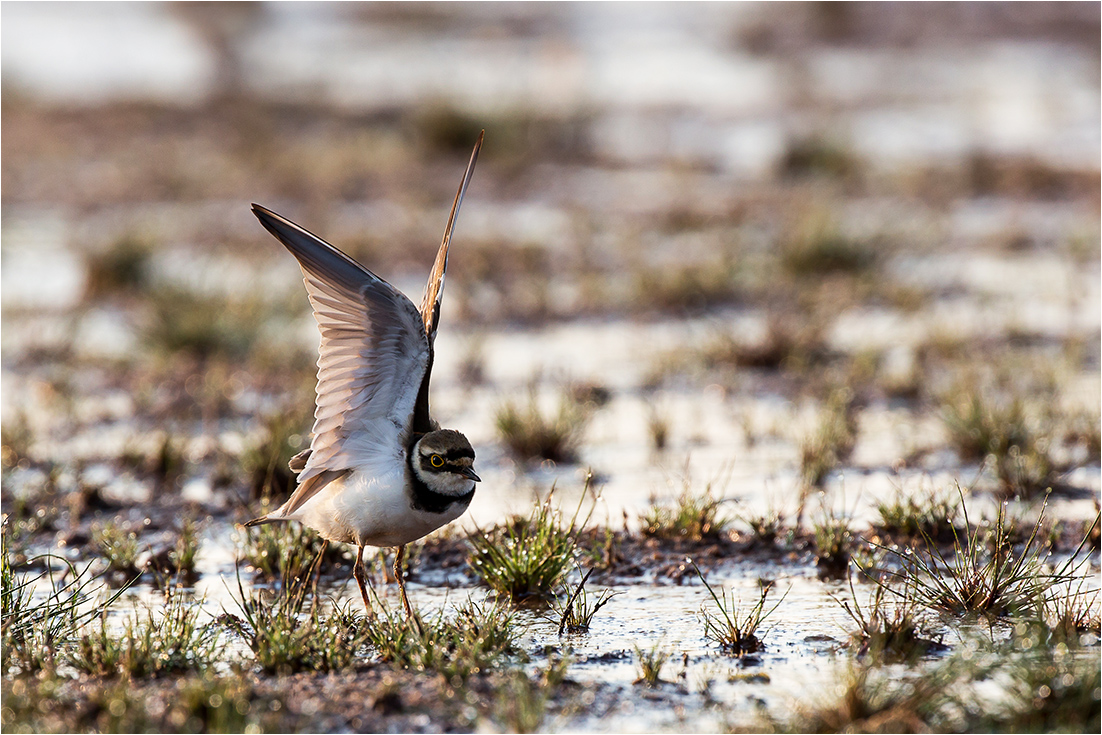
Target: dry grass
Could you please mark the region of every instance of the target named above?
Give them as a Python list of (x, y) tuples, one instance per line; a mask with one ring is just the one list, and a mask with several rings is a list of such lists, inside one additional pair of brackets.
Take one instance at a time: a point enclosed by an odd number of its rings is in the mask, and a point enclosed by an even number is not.
[(592, 411), (590, 404), (578, 401), (572, 391), (562, 391), (559, 399), (557, 413), (549, 416), (539, 407), (536, 384), (532, 382), (529, 387), (527, 402), (522, 404), (512, 401), (504, 401), (496, 412), (495, 422), (499, 437), (514, 457), (523, 461), (544, 459), (556, 462), (575, 462), (580, 443)]
[(846, 388), (832, 390), (823, 407), (818, 427), (800, 442), (800, 471), (803, 482), (810, 487), (820, 487), (827, 475), (847, 459), (852, 451), (857, 439), (857, 414), (852, 392)]

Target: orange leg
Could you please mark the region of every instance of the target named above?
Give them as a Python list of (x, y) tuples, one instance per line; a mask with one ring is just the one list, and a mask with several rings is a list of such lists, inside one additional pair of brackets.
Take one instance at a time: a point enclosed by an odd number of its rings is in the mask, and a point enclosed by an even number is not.
[(353, 570), (353, 575), (358, 584), (365, 606), (367, 617), (372, 618), (374, 614), (369, 600), (365, 578), (365, 571), (363, 561), (364, 548), (361, 544), (358, 548), (357, 558)]
[(322, 547), (317, 557), (314, 562), (312, 590), (312, 606), (316, 606), (318, 601), (317, 590), (320, 578), (322, 560), (323, 560), (328, 548), (329, 543), (328, 539), (324, 539)]
[(406, 592), (402, 565), (405, 549), (404, 545), (397, 547), (393, 570), (400, 589), (400, 594), (402, 602), (408, 617), (412, 619), (414, 614)]

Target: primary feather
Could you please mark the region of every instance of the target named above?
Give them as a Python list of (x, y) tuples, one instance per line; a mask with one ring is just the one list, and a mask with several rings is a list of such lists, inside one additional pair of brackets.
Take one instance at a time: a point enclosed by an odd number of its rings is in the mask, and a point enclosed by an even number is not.
[(399, 459), (410, 435), (412, 411), (429, 364), (429, 346), (420, 312), (406, 296), (328, 243), (290, 221), (256, 204), (252, 209), (260, 221), (298, 259), (321, 336), (318, 364), (317, 404), (310, 452), (299, 473), (299, 487), (277, 514), (287, 516), (328, 483), (306, 481), (324, 475), (330, 481), (349, 468)]

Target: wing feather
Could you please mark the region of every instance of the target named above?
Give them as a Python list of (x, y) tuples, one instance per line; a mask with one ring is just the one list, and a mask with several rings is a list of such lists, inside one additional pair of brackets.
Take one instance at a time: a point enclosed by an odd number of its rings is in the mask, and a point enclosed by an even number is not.
[(254, 203), (253, 211), (260, 221), (298, 260), (321, 337), (315, 417), (311, 447), (292, 458), (289, 467), (299, 473), (297, 489), (279, 510), (252, 524), (288, 517), (331, 482), (355, 467), (365, 465), (385, 466), (399, 461), (412, 431), (427, 431), (433, 426), (428, 411), (428, 383), (432, 361), (432, 345), (437, 331), (450, 238), (482, 144), (484, 131), (476, 143), (452, 207), (442, 241), (418, 309), (406, 296), (328, 243), (298, 225)]
[(254, 204), (252, 209), (260, 221), (298, 259), (321, 336), (314, 431), (309, 453), (295, 464), (300, 466), (299, 487), (280, 510), (283, 516), (294, 511), (342, 472), (360, 465), (399, 461), (410, 431), (410, 419), (423, 377), (428, 371), (430, 348), (421, 314), (408, 298), (334, 247), (278, 214)]
[(481, 131), (477, 140), (466, 170), (455, 198), (438, 252), (424, 292), (420, 310), (430, 344), (434, 341), (439, 322), (439, 316), (450, 240), (465, 193), (470, 182), (483, 140), (485, 131)]

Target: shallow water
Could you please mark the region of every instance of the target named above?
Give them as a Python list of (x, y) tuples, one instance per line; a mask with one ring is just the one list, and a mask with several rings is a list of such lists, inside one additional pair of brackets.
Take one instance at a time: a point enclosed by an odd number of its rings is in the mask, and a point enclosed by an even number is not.
[[(941, 7), (953, 23), (943, 29), (916, 7), (867, 5), (840, 39), (821, 29), (820, 6), (632, 4), (418, 6), (284, 3), (235, 7), (202, 19), (165, 4), (60, 5), (5, 3), (2, 48), (8, 140), (5, 148), (0, 409), (5, 426), (29, 429), (28, 460), (4, 470), (3, 501), (42, 497), (65, 504), (83, 487), (98, 488), (105, 506), (66, 526), (67, 508), (31, 548), (87, 559), (87, 526), (118, 518), (140, 533), (142, 546), (163, 544), (181, 517), (203, 521), (193, 595), (209, 618), (233, 611), (240, 540), (231, 522), (248, 518), (246, 479), (219, 486), (219, 474), (237, 465), (295, 385), (258, 384), (248, 364), (228, 370), (218, 415), (195, 417), (204, 387), (200, 368), (172, 395), (158, 393), (182, 357), (152, 353), (145, 333), (152, 294), (173, 288), (211, 299), (241, 294), (299, 308), (266, 323), (256, 345), (291, 363), (318, 345), (294, 262), (258, 228), (247, 207), (255, 199), (302, 214), (395, 268), (381, 274), (412, 297), (420, 294), (426, 264), (393, 251), (412, 242), (435, 243), (452, 197), (450, 151), (424, 144), (436, 109), (488, 126), (486, 154), (464, 205), (436, 348), (432, 400), (436, 418), (473, 440), (483, 483), (454, 533), (490, 527), (549, 494), (570, 514), (591, 471), (592, 523), (636, 530), (649, 505), (709, 486), (734, 517), (779, 510), (791, 524), (798, 505), (801, 443), (818, 422), (823, 398), (806, 385), (778, 387), (778, 370), (715, 371), (676, 362), (720, 337), (751, 345), (766, 339), (778, 310), (770, 297), (738, 296), (705, 313), (650, 308), (639, 275), (736, 260), (739, 282), (758, 286), (760, 260), (775, 257), (791, 218), (821, 207), (839, 231), (884, 251), (873, 278), (917, 293), (916, 304), (892, 290), (827, 308), (823, 345), (846, 359), (874, 355), (887, 376), (906, 384), (930, 347), (949, 342), (963, 364), (977, 344), (1021, 345), (1054, 376), (1061, 415), (1095, 417), (1102, 394), (1097, 361), (1102, 308), (1096, 192), (1081, 183), (1096, 174), (1101, 149), (1096, 39), (1078, 40), (1068, 20), (1027, 33), (1009, 10)], [(580, 710), (543, 726), (564, 731), (719, 730), (753, 725), (758, 708), (777, 716), (835, 689), (849, 657), (835, 651), (853, 624), (833, 595), (846, 600), (848, 586), (816, 580), (809, 550), (781, 562), (727, 558), (707, 575), (753, 600), (759, 576), (777, 580), (773, 599), (788, 595), (765, 624), (767, 649), (752, 663), (726, 657), (703, 637), (701, 584), (667, 584), (657, 571), (614, 583), (618, 595), (598, 614), (588, 635), (558, 638), (553, 624), (533, 620), (523, 643), (542, 666), (548, 649), (573, 651), (570, 679), (605, 686), (583, 692)], [(995, 517), (997, 482), (950, 447), (935, 395), (949, 386), (925, 386), (920, 399), (875, 398), (860, 407), (857, 443), (848, 461), (808, 500), (803, 526), (829, 507), (864, 533), (882, 500), (964, 487), (972, 520)], [(574, 465), (522, 464), (508, 455), (494, 425), (503, 400), (521, 400), (534, 379), (542, 407), (554, 410), (563, 387), (580, 382), (608, 389), (610, 401), (593, 412)], [(216, 36), (231, 46), (239, 77), (230, 95), (260, 99), (257, 150), (232, 142), (249, 120), (232, 116), (209, 129), (184, 113), (168, 136), (154, 123), (143, 132), (170, 153), (111, 121), (121, 109), (138, 128), (224, 94)], [(85, 297), (97, 257), (136, 235), (152, 244), (146, 293)], [(1069, 491), (1052, 497), (1046, 513), (1057, 525), (1092, 518), (1102, 485), (1100, 467), (1081, 447), (1065, 448)], [(410, 594), (425, 613), (486, 594), (461, 573), (421, 568)], [(487, 259), (537, 258), (528, 290), (460, 280), (458, 270), (471, 254)], [(567, 151), (533, 151), (508, 138), (515, 117), (534, 120), (572, 141)], [(841, 154), (853, 171), (839, 174), (787, 170), (801, 140)], [(181, 443), (180, 481), (162, 485), (132, 459), (155, 457), (166, 435)], [(672, 652), (657, 690), (635, 686), (634, 649), (659, 644)], [(107, 619), (113, 627), (163, 600), (144, 583), (127, 593)], [(343, 604), (360, 605), (355, 583), (340, 578), (325, 589)], [(669, 424), (668, 448), (655, 451), (647, 423), (657, 415)], [(321, 204), (310, 183), (342, 179)], [(149, 178), (132, 150), (169, 170)], [(1037, 504), (1010, 502), (1011, 515), (1036, 516)], [(462, 367), (472, 357), (485, 377), (473, 385)], [(798, 294), (786, 294), (798, 320), (809, 319)], [(223, 636), (229, 654), (249, 660), (240, 642)], [(791, 285), (812, 294), (823, 277)], [(397, 604), (393, 586), (378, 585), (386, 601)], [(117, 374), (155, 383), (140, 389)], [(978, 352), (976, 364), (1002, 357)]]
[[(581, 710), (544, 723), (548, 730), (614, 732), (666, 731), (685, 726), (697, 731), (754, 724), (754, 714), (764, 709), (778, 718), (788, 713), (793, 701), (828, 696), (845, 658), (837, 655), (852, 623), (833, 596), (848, 600), (849, 590), (841, 583), (823, 584), (811, 576), (792, 576), (785, 565), (738, 566), (725, 578), (716, 573), (708, 576), (718, 595), (723, 590), (748, 603), (758, 597), (758, 574), (777, 579), (769, 604), (784, 598), (758, 632), (766, 645), (760, 653), (741, 659), (725, 655), (704, 636), (701, 608), (716, 609), (702, 584), (615, 584), (607, 587), (617, 594), (594, 618), (588, 633), (558, 636), (552, 614), (521, 610), (515, 619), (523, 631), (518, 645), (532, 656), (531, 670), (546, 667), (549, 652), (570, 657), (568, 679), (582, 685), (601, 685), (581, 694)], [(204, 575), (194, 589), (181, 592), (202, 610), (199, 622), (208, 622), (222, 613), (239, 614), (235, 573), (225, 570)], [(488, 597), (485, 588), (445, 588), (409, 583), (410, 598), (422, 616), (431, 619), (442, 610), (446, 614), (469, 599), (480, 603)], [(161, 609), (164, 594), (144, 583), (128, 590), (104, 619), (108, 629), (121, 634), (128, 621)], [(670, 655), (655, 689), (633, 683), (640, 677), (637, 648), (647, 653), (657, 646)], [(351, 579), (322, 585), (323, 611), (335, 605), (357, 609), (362, 602)], [(248, 660), (251, 655), (242, 641), (223, 630), (219, 635), (220, 669), (234, 660)], [(375, 589), (384, 603), (394, 608), (401, 606), (394, 586), (375, 583)], [(861, 605), (867, 602), (868, 584), (855, 587)], [(606, 587), (590, 583), (586, 591), (594, 595)], [(249, 588), (247, 572), (241, 576)]]

